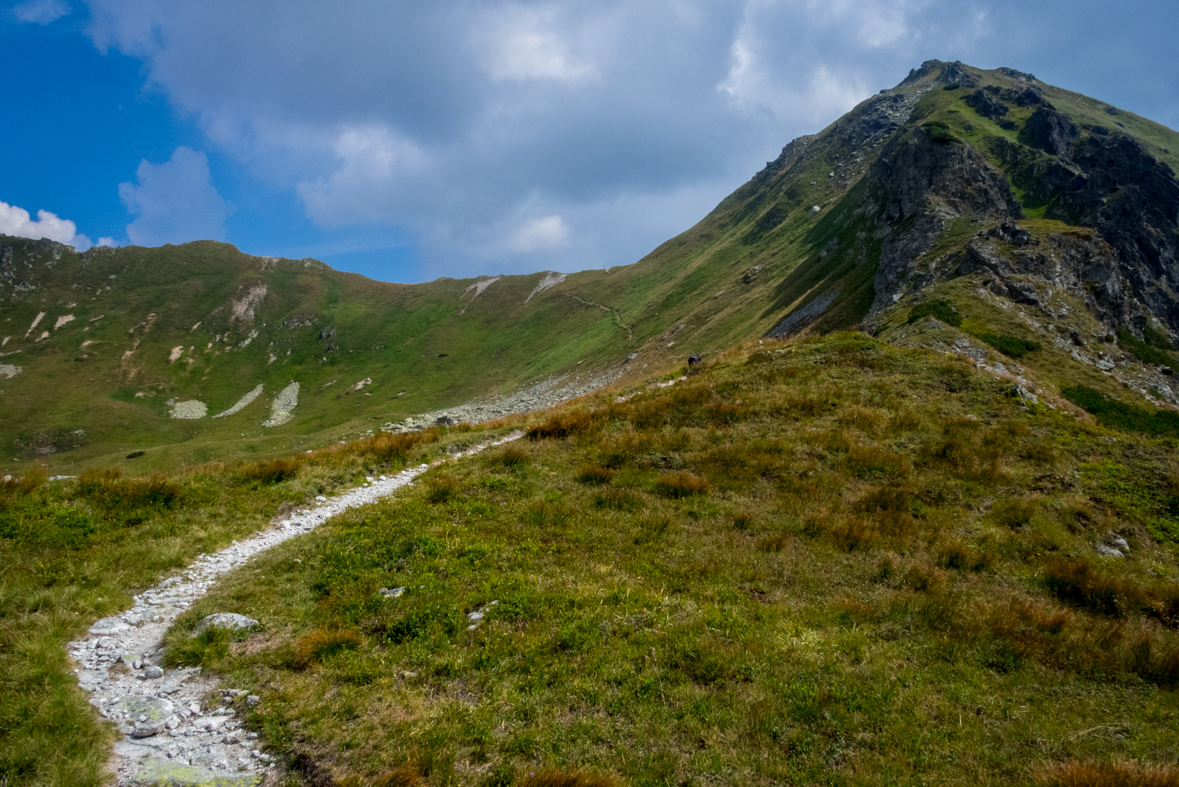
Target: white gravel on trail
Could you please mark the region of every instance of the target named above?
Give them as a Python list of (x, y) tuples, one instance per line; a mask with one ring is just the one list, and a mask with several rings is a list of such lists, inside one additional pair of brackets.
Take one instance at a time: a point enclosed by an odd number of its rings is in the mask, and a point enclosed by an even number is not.
[[(211, 555), (202, 555), (181, 573), (136, 596), (134, 608), (92, 624), (86, 637), (69, 645), (80, 687), (92, 695), (90, 701), (102, 716), (117, 724), (124, 737), (115, 744), (112, 768), (118, 785), (181, 785), (216, 784), (220, 787), (260, 784), (266, 769), (274, 767), (270, 756), (261, 752), (256, 733), (245, 731), (232, 703), (245, 692), (222, 687), (223, 704), (215, 708), (200, 704), (204, 695), (218, 688), (218, 677), (202, 674), (200, 668), (162, 669), (162, 639), (169, 626), (223, 575), (268, 549), (312, 530), (347, 509), (372, 503), (407, 485), (432, 465), (422, 465), (331, 498), (317, 497), (318, 506), (301, 510), (267, 529)], [(518, 439), (524, 433), (519, 431), (437, 461), (435, 465)], [(247, 705), (260, 701), (255, 697), (247, 697)]]

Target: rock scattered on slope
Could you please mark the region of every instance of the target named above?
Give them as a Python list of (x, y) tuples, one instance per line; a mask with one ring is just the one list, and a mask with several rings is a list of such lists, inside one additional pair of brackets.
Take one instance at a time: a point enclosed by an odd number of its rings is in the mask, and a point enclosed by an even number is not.
[(273, 401), (271, 415), (262, 425), (266, 427), (275, 427), (289, 422), (293, 417), (293, 411), (297, 405), (300, 386), (299, 382), (293, 382), (280, 391)]
[(206, 404), (198, 400), (190, 400), (182, 402), (168, 401), (171, 408), (170, 416), (175, 419), (191, 420), (195, 420), (203, 418), (207, 415), (208, 409)]
[(571, 399), (590, 393), (614, 382), (621, 376), (621, 370), (609, 370), (598, 374), (590, 373), (575, 376), (571, 380), (569, 375), (549, 378), (508, 395), (482, 400), (474, 400), (458, 406), (409, 417), (401, 423), (386, 422), (381, 430), (388, 432), (402, 432), (420, 430), (437, 424), (478, 423), (515, 414), (551, 407)]
[(262, 393), (264, 386), (260, 384), (244, 395), (232, 406), (224, 411), (213, 416), (215, 418), (221, 418), (235, 414), (247, 406)]

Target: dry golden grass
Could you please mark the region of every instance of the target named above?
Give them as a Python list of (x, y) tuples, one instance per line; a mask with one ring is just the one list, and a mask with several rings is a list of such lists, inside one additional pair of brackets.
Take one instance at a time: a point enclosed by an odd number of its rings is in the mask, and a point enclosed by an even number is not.
[(305, 669), (331, 656), (344, 651), (357, 649), (363, 644), (363, 640), (357, 632), (346, 629), (321, 629), (313, 630), (295, 640), (293, 654), (294, 662), (297, 667)]
[(241, 482), (248, 483), (256, 483), (265, 485), (279, 483), (296, 477), (301, 463), (300, 457), (277, 458), (249, 465), (239, 470), (236, 475)]
[(1068, 762), (1039, 766), (1033, 770), (1033, 782), (1041, 787), (1179, 787), (1179, 767), (1172, 765), (1147, 765), (1134, 760), (1127, 760), (1104, 763), (1082, 760), (1074, 760)]
[(671, 498), (681, 498), (707, 494), (710, 486), (708, 479), (690, 472), (663, 473), (655, 482), (655, 490), (658, 494)]
[(615, 775), (596, 773), (586, 770), (577, 770), (571, 771), (550, 769), (530, 772), (523, 776), (520, 782), (521, 787), (622, 787), (622, 783)]

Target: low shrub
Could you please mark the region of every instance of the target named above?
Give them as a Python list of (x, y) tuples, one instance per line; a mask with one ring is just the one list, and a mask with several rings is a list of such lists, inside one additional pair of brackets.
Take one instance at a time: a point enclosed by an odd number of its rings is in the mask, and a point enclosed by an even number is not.
[(1143, 331), (1143, 339), (1146, 344), (1157, 349), (1169, 351), (1174, 351), (1175, 348), (1167, 334), (1148, 325)]
[(925, 122), (922, 127), (929, 136), (933, 142), (940, 144), (958, 143), (960, 140), (953, 133), (947, 124), (941, 121), (934, 120)]
[[(1126, 330), (1119, 328), (1116, 333), (1119, 346), (1123, 348), (1145, 363), (1157, 365), (1169, 365), (1175, 362), (1173, 357), (1166, 351), (1146, 341), (1139, 340)], [(1159, 337), (1157, 330), (1150, 335), (1157, 342)], [(1163, 342), (1169, 347), (1169, 343), (1163, 335)]]
[(784, 550), (793, 544), (794, 537), (791, 533), (785, 532), (781, 532), (765, 536), (758, 540), (757, 547), (758, 551), (778, 553)]
[(987, 333), (974, 334), (979, 339), (1005, 355), (1014, 358), (1022, 358), (1029, 352), (1040, 350), (1043, 346), (1038, 341), (1023, 339), (1015, 336)]
[(1064, 397), (1096, 417), (1102, 425), (1122, 430), (1138, 432), (1157, 437), (1179, 437), (1179, 412), (1131, 405), (1108, 397), (1097, 390), (1081, 385), (1062, 388), (1061, 392)]
[(932, 299), (919, 304), (909, 312), (908, 324), (913, 324), (927, 317), (931, 316), (950, 326), (957, 327), (962, 324), (962, 317), (949, 302), (939, 299)]
[(5, 497), (30, 494), (48, 480), (48, 474), (45, 468), (38, 466), (25, 472), (22, 476), (6, 480), (0, 481), (0, 496)]
[(915, 527), (914, 515), (918, 502), (912, 492), (902, 487), (887, 485), (878, 488), (868, 493), (855, 502), (852, 507), (853, 511), (868, 516), (875, 524), (877, 529), (888, 536), (899, 537), (910, 535)]
[(900, 477), (909, 473), (911, 466), (906, 457), (893, 451), (874, 445), (853, 445), (849, 449), (846, 461), (848, 469), (858, 476), (864, 477), (879, 476)]
[(571, 513), (561, 504), (545, 500), (537, 500), (528, 504), (524, 516), (524, 522), (539, 527), (556, 527), (566, 523)]
[[(416, 787), (424, 783), (424, 775), (419, 767), (411, 763), (406, 763), (381, 773), (371, 782), (372, 787)], [(358, 781), (356, 787), (361, 787), (362, 782)]]
[(935, 592), (942, 589), (946, 582), (945, 574), (935, 568), (921, 565), (914, 565), (906, 572), (904, 582), (906, 587), (917, 592)]
[(667, 533), (672, 523), (671, 519), (666, 516), (659, 517), (652, 516), (643, 518), (639, 523), (639, 529), (634, 539), (634, 543), (638, 545), (652, 543), (658, 541)]
[(294, 644), (294, 662), (297, 667), (305, 669), (343, 651), (357, 649), (363, 644), (362, 638), (354, 631), (346, 629), (327, 629), (319, 628), (299, 637)]
[(708, 479), (689, 472), (663, 473), (656, 481), (654, 487), (656, 492), (663, 496), (671, 498), (682, 498), (707, 494), (709, 487)]
[(734, 528), (741, 531), (748, 530), (752, 525), (754, 520), (752, 514), (745, 511), (739, 511), (734, 514), (732, 523)]

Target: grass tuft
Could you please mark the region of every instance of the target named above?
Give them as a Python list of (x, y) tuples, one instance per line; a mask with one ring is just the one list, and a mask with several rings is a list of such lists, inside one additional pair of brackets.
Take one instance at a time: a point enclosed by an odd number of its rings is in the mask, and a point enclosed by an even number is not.
[(663, 473), (655, 482), (654, 488), (657, 493), (663, 496), (671, 498), (682, 498), (707, 494), (710, 486), (707, 478), (689, 472)]
[(442, 503), (453, 499), (458, 493), (460, 489), (460, 481), (452, 476), (440, 475), (431, 477), (426, 484), (427, 490), (426, 499), (432, 503)]
[(518, 447), (512, 446), (501, 451), (498, 455), (494, 457), (494, 461), (501, 465), (510, 469), (516, 469), (521, 467), (527, 462), (528, 456), (528, 452)]
[(577, 481), (587, 484), (605, 484), (610, 483), (613, 479), (615, 474), (613, 470), (596, 465), (585, 465), (578, 470)]
[(320, 628), (313, 630), (297, 639), (294, 644), (293, 659), (296, 666), (302, 669), (308, 668), (342, 652), (359, 648), (364, 642), (357, 632), (346, 629), (326, 629)]

